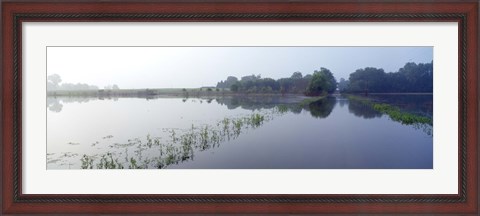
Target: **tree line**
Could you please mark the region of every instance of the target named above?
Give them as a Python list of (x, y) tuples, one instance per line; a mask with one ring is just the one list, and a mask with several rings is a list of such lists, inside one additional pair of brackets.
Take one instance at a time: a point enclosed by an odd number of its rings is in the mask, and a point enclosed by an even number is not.
[(259, 75), (244, 76), (239, 79), (233, 76), (229, 76), (226, 80), (217, 83), (217, 88), (227, 88), (234, 92), (247, 93), (275, 93), (304, 94), (308, 96), (316, 96), (334, 93), (337, 89), (342, 93), (395, 93), (418, 92), (433, 92), (433, 61), (429, 63), (421, 63), (417, 64), (412, 62), (407, 63), (396, 72), (392, 72), (386, 73), (382, 68), (367, 67), (362, 69), (358, 69), (354, 72), (350, 74), (348, 80), (341, 78), (338, 83), (330, 70), (326, 68), (320, 68), (320, 70), (316, 70), (311, 74), (303, 76), (301, 72), (294, 72), (289, 78), (282, 78), (275, 80), (271, 78), (263, 78)]
[[(354, 72), (350, 74), (348, 80), (342, 79), (337, 83), (336, 79), (331, 71), (326, 68), (322, 68), (304, 76), (301, 72), (294, 72), (290, 77), (282, 78), (276, 80), (271, 78), (263, 78), (259, 75), (244, 76), (239, 79), (233, 76), (229, 76), (226, 80), (218, 82), (215, 89), (229, 89), (233, 92), (244, 93), (268, 93), (295, 94), (304, 94), (308, 96), (314, 96), (330, 94), (334, 92), (338, 89), (341, 93), (391, 93), (414, 92), (433, 92), (433, 61), (429, 63), (421, 63), (417, 64), (412, 62), (407, 63), (396, 72), (392, 72), (386, 73), (382, 68), (367, 67), (362, 69), (358, 69)], [(66, 90), (99, 90), (97, 86), (79, 83), (75, 84), (69, 83), (62, 83), (61, 77), (56, 74), (47, 76), (47, 91)], [(116, 85), (104, 86), (104, 90), (117, 90), (120, 88)], [(211, 87), (206, 89), (211, 91)]]
[[(77, 84), (69, 83), (62, 83), (62, 81), (61, 77), (57, 74), (52, 74), (47, 77), (47, 91), (58, 91), (58, 90), (63, 91), (67, 91), (88, 90), (99, 90), (99, 87), (98, 87), (94, 85), (90, 85), (82, 83), (75, 83)], [(119, 89), (118, 85), (114, 84), (115, 85), (108, 85), (103, 88), (106, 90), (117, 90)]]
[(313, 74), (308, 74), (304, 76), (301, 72), (294, 72), (289, 78), (281, 78), (276, 80), (271, 78), (262, 78), (261, 75), (253, 75), (241, 77), (241, 79), (230, 75), (225, 81), (218, 82), (216, 86), (218, 88), (229, 88), (232, 92), (251, 93), (280, 93), (284, 94), (288, 93), (293, 94), (305, 94), (311, 96), (323, 95), (334, 92), (336, 88), (336, 80), (332, 73), (327, 68), (320, 68), (320, 70), (315, 70)]
[(339, 92), (352, 93), (385, 93), (428, 92), (433, 92), (433, 61), (430, 63), (421, 63), (417, 64), (412, 62), (406, 63), (404, 67), (400, 68), (398, 72), (391, 72), (387, 73), (382, 69), (367, 67), (363, 69), (357, 69), (355, 72), (351, 73), (348, 80), (340, 79), (338, 86)]

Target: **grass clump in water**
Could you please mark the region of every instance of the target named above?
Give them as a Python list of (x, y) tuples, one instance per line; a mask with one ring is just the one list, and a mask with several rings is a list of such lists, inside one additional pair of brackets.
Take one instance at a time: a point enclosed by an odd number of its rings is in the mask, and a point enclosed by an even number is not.
[(130, 169), (136, 169), (141, 168), (137, 165), (137, 161), (132, 157), (131, 156), (129, 163), (130, 161), (129, 168)]
[(287, 106), (282, 104), (283, 105), (278, 105), (277, 108), (278, 112), (282, 114), (283, 113), (285, 113), (289, 111), (288, 107)]
[[(259, 127), (265, 122), (269, 122), (273, 117), (271, 116), (281, 112), (265, 113), (252, 113), (240, 117), (224, 118), (212, 125), (205, 125), (196, 127), (192, 124), (191, 128), (186, 130), (178, 129), (168, 129), (164, 130), (165, 134), (169, 139), (161, 142), (159, 137), (153, 137), (148, 133), (145, 140), (138, 138), (132, 139), (128, 139), (128, 144), (111, 145), (116, 148), (125, 148), (125, 153), (123, 163), (119, 163), (114, 153), (109, 153), (99, 156), (99, 160), (94, 161), (95, 156), (90, 156), (84, 155), (81, 159), (81, 169), (139, 169), (154, 168), (163, 169), (173, 164), (177, 164), (189, 160), (193, 160), (195, 151), (204, 151), (208, 149), (218, 147), (221, 142), (232, 139), (236, 139), (246, 129)], [(156, 148), (157, 156), (153, 156), (149, 153), (151, 148)], [(129, 156), (130, 150), (135, 154), (133, 157)]]
[(433, 122), (431, 118), (402, 111), (397, 107), (388, 104), (382, 103), (375, 103), (370, 99), (358, 96), (348, 95), (347, 98), (353, 100), (360, 102), (371, 107), (375, 110), (381, 113), (387, 114), (392, 120), (408, 125), (417, 124), (424, 124), (433, 125)]
[(105, 154), (107, 155), (102, 155), (100, 161), (101, 162), (97, 164), (97, 168), (100, 169), (122, 169), (124, 168), (122, 164), (118, 162), (118, 158), (114, 159), (112, 154), (110, 153)]
[(387, 114), (392, 120), (400, 122), (403, 124), (407, 124), (408, 125), (416, 123), (427, 124), (432, 125), (433, 123), (431, 118), (426, 117), (400, 111), (400, 109), (396, 107), (392, 106), (388, 104), (373, 104), (373, 108), (378, 111)]
[(81, 168), (84, 169), (93, 169), (93, 163), (94, 159), (91, 157), (86, 155), (82, 155), (84, 156), (81, 159), (81, 164), (82, 162)]
[(251, 118), (251, 122), (252, 126), (256, 127), (260, 126), (263, 122), (264, 120), (264, 116), (257, 113), (258, 114), (252, 114)]

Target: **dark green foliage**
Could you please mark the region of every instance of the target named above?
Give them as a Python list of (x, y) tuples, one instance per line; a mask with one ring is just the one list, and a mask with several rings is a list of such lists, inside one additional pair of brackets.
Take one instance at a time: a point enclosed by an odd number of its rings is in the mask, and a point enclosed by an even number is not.
[(333, 93), (336, 89), (336, 81), (331, 71), (325, 68), (321, 68), (320, 71), (314, 71), (314, 73), (310, 82), (307, 88), (306, 94), (310, 96), (314, 96), (329, 94)]
[(307, 87), (309, 83), (312, 78), (312, 75), (306, 75), (304, 78), (301, 72), (294, 72), (290, 78), (283, 78), (276, 80), (269, 78), (263, 78), (259, 75), (252, 75), (243, 77), (239, 80), (235, 77), (229, 76), (226, 81), (222, 81), (217, 84), (217, 88), (229, 88), (233, 92), (240, 92), (250, 94), (261, 93), (265, 94), (274, 93), (281, 93), (283, 94), (288, 93), (301, 94), (305, 93)]
[(230, 86), (231, 91), (235, 92), (239, 92), (238, 91), (240, 87), (240, 83), (238, 82)]
[(410, 62), (406, 64), (403, 68), (400, 68), (398, 72), (390, 73), (386, 73), (381, 69), (369, 67), (363, 69), (359, 69), (350, 75), (348, 82), (344, 81), (339, 83), (339, 89), (341, 92), (362, 93), (373, 93), (402, 92), (433, 92), (433, 62), (429, 63), (422, 63), (418, 64)]
[(302, 73), (300, 72), (294, 72), (290, 78), (295, 80), (300, 79), (304, 78), (303, 77)]
[(239, 79), (233, 76), (229, 76), (225, 81), (222, 81), (218, 82), (216, 87), (219, 88), (232, 88), (230, 87), (238, 81), (238, 80)]
[(353, 92), (381, 92), (387, 87), (388, 83), (385, 82), (386, 78), (386, 74), (383, 69), (380, 69), (369, 67), (365, 68), (356, 70), (354, 73), (350, 74), (348, 91)]

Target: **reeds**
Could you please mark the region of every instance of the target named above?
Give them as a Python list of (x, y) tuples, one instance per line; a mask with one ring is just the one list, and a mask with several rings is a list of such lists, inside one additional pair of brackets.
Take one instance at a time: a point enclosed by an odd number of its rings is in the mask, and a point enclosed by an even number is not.
[(400, 123), (404, 125), (410, 125), (416, 129), (420, 129), (429, 136), (433, 135), (433, 119), (430, 117), (418, 115), (403, 111), (399, 108), (389, 104), (375, 102), (371, 99), (363, 97), (351, 95), (346, 96), (350, 100), (354, 100), (359, 102), (383, 114), (386, 114), (392, 120)]
[[(255, 128), (259, 127), (266, 121), (272, 120), (274, 116), (285, 113), (275, 109), (270, 112), (264, 111), (260, 113), (255, 113), (245, 116), (230, 118), (224, 118), (214, 124), (197, 126), (192, 124), (191, 128), (187, 130), (177, 129), (167, 129), (168, 140), (161, 142), (159, 137), (154, 138), (148, 133), (144, 140), (137, 138), (131, 139), (125, 144), (120, 144), (116, 143), (109, 146), (116, 149), (125, 149), (125, 161), (121, 164), (114, 154), (109, 152), (99, 156), (98, 160), (91, 156), (84, 155), (81, 159), (81, 169), (125, 169), (166, 168), (171, 165), (191, 160), (193, 160), (195, 151), (203, 151), (217, 147), (223, 142), (238, 138), (241, 134), (250, 128)], [(157, 156), (145, 155), (146, 149), (151, 149), (157, 147)], [(134, 152), (135, 157), (128, 157), (128, 149), (136, 145)]]

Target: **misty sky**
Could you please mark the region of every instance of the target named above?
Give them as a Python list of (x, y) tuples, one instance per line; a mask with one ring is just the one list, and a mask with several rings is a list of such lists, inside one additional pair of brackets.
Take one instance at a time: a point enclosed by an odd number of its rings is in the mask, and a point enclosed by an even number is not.
[(253, 74), (276, 79), (286, 77), (290, 77), (293, 72), (300, 71), (303, 75), (310, 74), (322, 67), (330, 69), (338, 81), (342, 78), (348, 79), (349, 74), (360, 68), (371, 67), (382, 68), (387, 72), (396, 72), (408, 62), (425, 63), (431, 62), (433, 58), (433, 47), (47, 47), (47, 75), (56, 74), (61, 75), (62, 83), (84, 83), (97, 86), (101, 88), (108, 85), (116, 84), (121, 88), (191, 88), (205, 86), (215, 86), (218, 81), (225, 80), (228, 75), (239, 77)]

